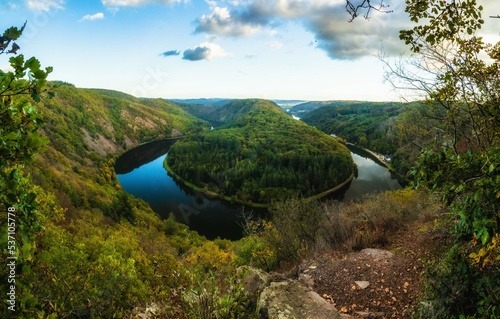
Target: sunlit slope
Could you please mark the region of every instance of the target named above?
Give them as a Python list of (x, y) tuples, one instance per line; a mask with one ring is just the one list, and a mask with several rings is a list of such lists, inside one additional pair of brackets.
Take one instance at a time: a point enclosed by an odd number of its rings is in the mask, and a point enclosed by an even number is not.
[(152, 140), (182, 135), (209, 128), (209, 124), (189, 114), (175, 104), (161, 99), (139, 99), (121, 92), (98, 89), (82, 89), (66, 83), (51, 83), (49, 90), (55, 94), (54, 98), (44, 100), (36, 105), (43, 123), (43, 134), (48, 138), (47, 151), (38, 155), (35, 159), (35, 165), (31, 170), (37, 182), (51, 189), (57, 190), (60, 198), (67, 208), (76, 207), (90, 207), (96, 205), (106, 210), (105, 202), (111, 206), (116, 189), (109, 187), (114, 184), (112, 163), (109, 159), (138, 144)]

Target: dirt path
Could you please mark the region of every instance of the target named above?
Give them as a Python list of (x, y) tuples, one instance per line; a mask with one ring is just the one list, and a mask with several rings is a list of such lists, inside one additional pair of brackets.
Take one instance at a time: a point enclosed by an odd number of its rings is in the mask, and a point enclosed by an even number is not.
[(388, 245), (379, 249), (367, 249), (357, 252), (329, 252), (318, 257), (313, 261), (307, 263), (304, 272), (311, 276), (314, 281), (314, 290), (330, 302), (334, 304), (336, 308), (348, 318), (351, 316), (355, 318), (409, 318), (419, 303), (422, 292), (422, 276), (424, 269), (424, 261), (429, 255), (429, 247), (435, 246), (437, 238), (432, 232), (422, 231), (423, 225), (414, 224), (410, 226), (403, 232), (393, 235)]

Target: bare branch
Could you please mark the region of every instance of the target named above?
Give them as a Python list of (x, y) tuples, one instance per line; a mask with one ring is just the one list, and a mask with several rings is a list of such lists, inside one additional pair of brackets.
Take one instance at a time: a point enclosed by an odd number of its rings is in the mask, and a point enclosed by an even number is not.
[(358, 0), (362, 2), (358, 2), (355, 5), (352, 0), (346, 0), (346, 11), (350, 14), (351, 18), (347, 21), (351, 22), (360, 15), (360, 13), (364, 11), (363, 17), (366, 19), (369, 19), (371, 11), (374, 10), (378, 12), (388, 13), (392, 13), (394, 11), (387, 9), (391, 6), (384, 4), (383, 0), (380, 0), (380, 3), (377, 5), (372, 4), (372, 0)]

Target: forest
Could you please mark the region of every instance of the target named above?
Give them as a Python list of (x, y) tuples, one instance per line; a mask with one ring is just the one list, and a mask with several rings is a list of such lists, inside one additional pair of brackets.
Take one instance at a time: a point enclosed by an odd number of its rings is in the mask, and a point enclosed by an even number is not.
[(350, 142), (365, 148), (384, 154), (394, 154), (397, 148), (396, 141), (396, 134), (397, 126), (395, 125), (399, 114), (412, 107), (412, 105), (392, 102), (391, 103), (371, 102), (351, 102), (349, 103), (338, 103), (337, 105), (320, 107), (304, 114), (301, 120), (308, 124), (313, 126), (328, 134), (334, 134)]
[[(268, 204), (273, 200), (300, 197), (306, 198), (331, 189), (345, 181), (354, 173), (354, 165), (347, 149), (333, 138), (288, 116), (274, 103), (263, 100), (235, 100), (213, 112), (225, 119), (228, 123), (216, 129), (187, 137), (173, 145), (166, 160), (166, 167), (170, 172), (201, 189), (218, 194), (235, 202)], [(229, 120), (227, 114), (231, 114)]]

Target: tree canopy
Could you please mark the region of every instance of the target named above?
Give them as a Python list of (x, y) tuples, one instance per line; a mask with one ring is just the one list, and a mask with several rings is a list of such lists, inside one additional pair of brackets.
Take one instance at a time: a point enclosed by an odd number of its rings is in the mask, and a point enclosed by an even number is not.
[[(428, 1), (406, 0), (406, 10), (415, 25), (412, 29), (400, 31), (400, 36), (410, 47), (414, 55), (410, 67), (419, 71), (414, 73), (403, 66), (391, 68), (391, 77), (395, 84), (423, 92), (427, 95), (426, 108), (421, 108), (401, 124), (411, 132), (418, 142), (421, 153), (412, 172), (415, 187), (427, 187), (441, 194), (451, 213), (444, 224), (455, 239), (455, 245), (431, 275), (431, 283), (428, 296), (431, 302), (424, 315), (439, 318), (492, 318), (500, 315), (498, 306), (500, 279), (500, 134), (500, 43), (486, 43), (478, 33), (484, 21), (481, 17), (482, 6), (478, 5), (475, 0), (432, 0)], [(461, 283), (455, 286), (452, 282)]]
[(243, 110), (240, 117), (217, 129), (185, 138), (173, 145), (166, 160), (167, 168), (179, 177), (199, 188), (216, 193), (230, 199), (247, 203), (269, 203), (273, 200), (290, 198), (295, 196), (308, 197), (335, 187), (349, 178), (353, 172), (353, 162), (347, 148), (325, 134), (294, 119), (282, 112), (279, 107), (268, 101), (260, 100), (237, 100), (228, 104), (226, 108)]

